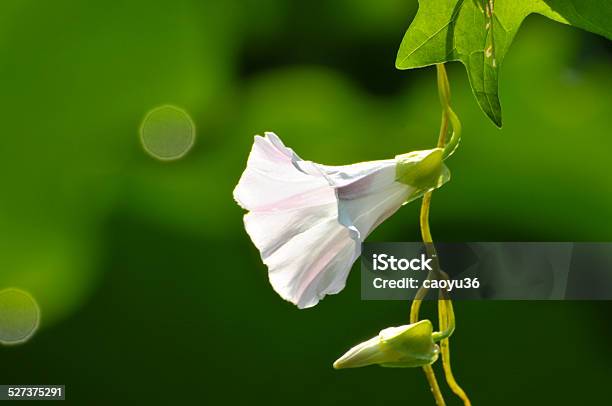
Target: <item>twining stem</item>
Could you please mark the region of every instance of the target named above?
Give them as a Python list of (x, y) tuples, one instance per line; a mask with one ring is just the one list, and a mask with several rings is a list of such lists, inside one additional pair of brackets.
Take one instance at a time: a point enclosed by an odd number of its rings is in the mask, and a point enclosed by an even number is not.
[[(452, 372), (450, 358), (449, 338), (445, 338), (440, 341), (440, 349), (442, 357), (444, 373), (448, 384), (451, 389), (463, 402), (465, 406), (471, 406), (471, 403), (465, 392), (456, 381)], [(451, 299), (445, 298), (442, 292), (440, 292), (442, 297), (439, 301), (439, 314), (440, 330), (446, 330), (449, 323), (454, 324), (454, 314)]]
[[(453, 134), (445, 149), (451, 154), (458, 144), (461, 133), (461, 125), (458, 118), (450, 106), (450, 88), (445, 68), (443, 64), (437, 64), (437, 69), (438, 87), (440, 100), (442, 107), (442, 122), (438, 142), (439, 147), (444, 146), (449, 120), (453, 130)], [(450, 356), (450, 345), (448, 336), (440, 341), (440, 345), (444, 372), (448, 384), (451, 389), (463, 402), (465, 406), (471, 406), (471, 403), (465, 392), (456, 381), (452, 372)], [(451, 324), (454, 330), (454, 313), (451, 300), (448, 298), (445, 290), (440, 290), (439, 295), (438, 306), (440, 330), (445, 332)], [(428, 222), (429, 214), (429, 207), (431, 200), (431, 195), (427, 202), (427, 207), (425, 213), (427, 217), (421, 220), (421, 224), (427, 223), (427, 233), (428, 241), (423, 240), (432, 246), (431, 249), (435, 255), (435, 249)], [(435, 263), (438, 265), (437, 254)]]
[[(438, 148), (444, 148), (444, 159), (453, 153), (459, 142), (461, 134), (461, 125), (459, 119), (450, 107), (450, 88), (444, 64), (437, 64), (437, 77), (439, 96), (443, 111), (437, 145)], [(471, 402), (463, 390), (457, 383), (452, 373), (450, 358), (449, 337), (455, 327), (454, 313), (451, 300), (447, 298), (446, 292), (441, 290), (438, 302), (440, 333), (433, 333), (440, 342), (443, 366), (447, 382), (454, 393), (461, 398), (465, 406), (471, 406)], [(438, 277), (441, 273), (429, 223), (429, 213), (433, 191), (424, 194), (421, 207), (420, 220), (421, 232), (429, 257), (433, 259), (435, 273)], [(445, 403), (432, 367), (428, 365), (423, 368), (437, 405), (445, 405)], [(418, 321), (420, 308), (423, 299), (427, 292), (422, 286), (417, 293), (411, 305), (410, 322), (414, 323)], [(449, 122), (453, 130), (451, 138), (447, 144), (446, 137), (448, 132)]]
[[(420, 227), (423, 241), (429, 251), (433, 241), (429, 225), (429, 212), (432, 195), (432, 190), (425, 193), (422, 201), (420, 215)], [(423, 368), (437, 406), (444, 406), (445, 402), (437, 381), (435, 374), (431, 365), (425, 365)], [(413, 323), (418, 322), (420, 309), (423, 298), (427, 292), (426, 288), (421, 287), (418, 291), (416, 296), (411, 305), (410, 322)], [(448, 116), (443, 111), (441, 125), (437, 145), (438, 148), (443, 148), (446, 142), (446, 135), (448, 131)], [(446, 92), (441, 87), (441, 74), (445, 76), (444, 65), (437, 64), (438, 85), (441, 101), (443, 96)], [(432, 253), (428, 252), (429, 256), (433, 257)]]
[[(428, 217), (429, 210), (432, 193), (428, 191), (424, 196), (421, 211), (420, 220), (422, 237), (427, 246), (434, 246), (426, 242), (431, 242), (431, 233), (430, 233)], [(445, 406), (445, 402), (433, 369), (431, 365), (427, 365), (422, 367), (429, 384), (429, 385), (437, 406)], [(424, 295), (427, 293), (427, 289), (419, 289), (415, 298), (411, 304), (410, 322), (414, 323), (418, 321), (420, 308)]]
[(446, 405), (439, 386), (433, 369), (431, 365), (427, 365), (422, 367), (427, 379), (430, 386), (431, 391), (433, 395), (437, 406), (444, 406)]
[[(429, 226), (429, 209), (432, 196), (431, 190), (424, 195), (421, 207), (420, 223), (422, 238), (427, 248), (429, 257), (433, 257), (435, 262), (436, 262), (435, 258), (430, 251), (433, 247), (431, 234)], [(425, 365), (423, 369), (429, 384), (437, 406), (445, 406), (445, 402), (437, 381), (435, 374), (431, 365)], [(428, 289), (421, 287), (418, 291), (416, 296), (411, 305), (410, 322), (414, 323), (418, 321), (420, 308), (423, 298), (426, 294)]]

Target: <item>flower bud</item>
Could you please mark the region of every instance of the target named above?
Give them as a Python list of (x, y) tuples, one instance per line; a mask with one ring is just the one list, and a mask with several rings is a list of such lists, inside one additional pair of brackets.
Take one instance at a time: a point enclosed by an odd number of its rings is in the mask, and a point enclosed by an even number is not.
[(397, 327), (391, 327), (380, 331), (379, 335), (354, 347), (347, 352), (333, 364), (334, 369), (353, 368), (376, 364), (386, 367), (417, 367), (431, 364), (437, 360), (439, 352), (439, 348), (434, 342), (432, 337), (433, 327), (429, 320), (422, 320), (416, 323)]

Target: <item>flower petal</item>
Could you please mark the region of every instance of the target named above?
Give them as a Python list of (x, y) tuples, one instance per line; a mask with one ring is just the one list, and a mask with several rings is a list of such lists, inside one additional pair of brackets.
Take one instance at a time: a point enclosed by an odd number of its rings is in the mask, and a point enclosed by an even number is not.
[(337, 222), (335, 204), (296, 211), (289, 211), (274, 213), (252, 212), (245, 216), (245, 223), (247, 230), (261, 253), (263, 262), (268, 266), (270, 283), (280, 296), (302, 308), (312, 307), (327, 294), (335, 294), (343, 289), (349, 272), (360, 251), (360, 245), (355, 241), (351, 231)]
[(343, 187), (354, 183), (364, 178), (383, 170), (391, 170), (393, 174), (392, 176), (395, 176), (396, 159), (390, 159), (388, 160), (383, 160), (364, 162), (349, 165), (337, 166), (332, 166), (317, 164), (316, 165), (330, 183), (333, 186), (337, 188)]
[(263, 211), (292, 209), (321, 204), (322, 200), (329, 203), (335, 200), (334, 191), (323, 177), (312, 176), (301, 171), (294, 163), (300, 159), (291, 149), (285, 147), (279, 139), (273, 133), (267, 133), (265, 137), (256, 136), (247, 164), (247, 167), (234, 191), (234, 198), (242, 208), (252, 211)]
[(354, 182), (337, 189), (339, 221), (348, 227), (355, 227), (359, 232), (359, 236), (362, 241), (380, 224), (398, 210), (405, 202), (414, 190), (412, 187), (395, 181), (395, 166), (384, 168), (365, 176)]

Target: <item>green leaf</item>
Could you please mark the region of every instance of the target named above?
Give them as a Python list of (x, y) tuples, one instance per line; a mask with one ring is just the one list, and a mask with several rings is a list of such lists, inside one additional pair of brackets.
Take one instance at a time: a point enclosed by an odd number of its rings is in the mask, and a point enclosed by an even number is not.
[(501, 108), (498, 95), (498, 75), (501, 64), (523, 20), (532, 13), (538, 13), (559, 22), (572, 25), (612, 39), (612, 2), (608, 0), (475, 0), (419, 0), (419, 8), (416, 16), (404, 37), (397, 56), (396, 65), (397, 69), (411, 69), (449, 61), (461, 61), (466, 67), (473, 92), (481, 108), (498, 127), (502, 126)]

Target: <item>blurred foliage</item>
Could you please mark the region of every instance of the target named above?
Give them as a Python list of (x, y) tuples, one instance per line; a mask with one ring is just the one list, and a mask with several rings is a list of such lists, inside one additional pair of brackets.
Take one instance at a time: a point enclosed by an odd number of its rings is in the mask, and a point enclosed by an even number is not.
[[(394, 401), (431, 404), (424, 378), (419, 370), (397, 371), (374, 368), (336, 372), (330, 366), (344, 349), (388, 326), (406, 324), (409, 304), (398, 302), (360, 302), (358, 275), (354, 271), (343, 294), (327, 298), (313, 310), (299, 311), (281, 300), (268, 285), (265, 269), (242, 227), (242, 210), (235, 205), (230, 194), (243, 169), (254, 134), (272, 129), (303, 158), (332, 165), (384, 158), (434, 145), (440, 116), (433, 69), (401, 72), (394, 70), (395, 54), (405, 28), (416, 11), (416, 1), (223, 1), (40, 2), (12, 0), (0, 4), (0, 109), (3, 118), (0, 214), (0, 289), (13, 286), (30, 291), (42, 309), (41, 329), (27, 345), (0, 349), (0, 383), (66, 383), (70, 400), (170, 400), (245, 403), (257, 399), (272, 404), (388, 404)], [(612, 142), (608, 125), (612, 114), (609, 43), (593, 35), (530, 16), (518, 36), (503, 69), (500, 93), (504, 99), (505, 128), (497, 131), (482, 115), (472, 98), (467, 78), (458, 64), (449, 65), (454, 108), (464, 122), (464, 143), (448, 163), (454, 178), (433, 196), (432, 229), (437, 240), (612, 240), (612, 183), (605, 165)], [(608, 303), (457, 303), (458, 325), (452, 351), (456, 374), (477, 404), (520, 404), (588, 403), (603, 399), (610, 376), (610, 349), (594, 344), (610, 337)], [(150, 158), (141, 148), (137, 130), (147, 110), (168, 103), (184, 108), (195, 121), (198, 139), (188, 156), (167, 164)], [(382, 241), (418, 240), (417, 205), (407, 205), (369, 238)], [(493, 341), (476, 339), (484, 328)], [(111, 384), (106, 392), (100, 392), (102, 382)]]

